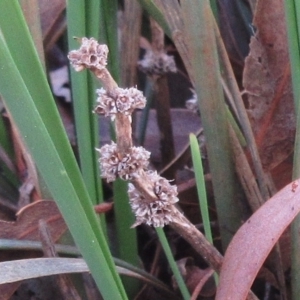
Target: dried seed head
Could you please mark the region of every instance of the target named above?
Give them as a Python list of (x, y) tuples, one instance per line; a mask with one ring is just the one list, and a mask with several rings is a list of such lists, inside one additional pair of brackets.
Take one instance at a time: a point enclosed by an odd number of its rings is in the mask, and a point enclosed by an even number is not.
[(173, 56), (167, 55), (167, 54), (163, 52), (158, 54), (155, 53), (151, 50), (147, 50), (146, 54), (144, 55), (143, 59), (138, 62), (139, 69), (143, 72), (149, 76), (158, 75), (163, 75), (169, 72), (171, 72), (176, 73), (177, 71), (176, 65)]
[(103, 45), (98, 44), (98, 42), (93, 38), (89, 38), (83, 37), (81, 40), (81, 47), (77, 50), (70, 51), (68, 57), (72, 66), (73, 66), (76, 71), (80, 71), (86, 68), (95, 69), (100, 71), (106, 68), (107, 62), (107, 56), (109, 51), (107, 46), (103, 44)]
[(153, 191), (157, 197), (157, 201), (153, 201), (149, 202), (144, 196), (140, 194), (133, 184), (129, 184), (128, 191), (130, 202), (131, 207), (136, 217), (136, 221), (133, 227), (137, 226), (143, 223), (157, 227), (162, 227), (166, 225), (175, 220), (176, 212), (174, 209), (174, 204), (180, 200), (177, 197), (177, 187), (170, 185), (168, 180), (158, 175), (157, 172), (149, 171), (147, 173), (149, 179), (153, 185)]
[(128, 88), (124, 89), (117, 87), (113, 91), (109, 93), (102, 88), (97, 90), (98, 97), (97, 100), (97, 105), (93, 111), (99, 114), (103, 114), (106, 116), (110, 116), (113, 121), (116, 114), (121, 113), (127, 115), (131, 115), (135, 109), (140, 109), (144, 108), (146, 103), (146, 99), (143, 95), (143, 93), (135, 88)]
[(99, 158), (101, 172), (101, 176), (107, 179), (108, 182), (114, 181), (118, 177), (124, 180), (131, 180), (135, 177), (139, 176), (141, 170), (146, 169), (149, 163), (150, 152), (146, 151), (143, 147), (132, 147), (126, 155), (122, 157), (119, 156), (117, 149), (117, 145), (113, 142), (111, 144), (107, 144), (99, 149), (95, 149), (100, 152), (100, 160)]
[(193, 94), (192, 98), (188, 99), (185, 104), (187, 109), (188, 109), (196, 113), (199, 112), (198, 102), (198, 98), (197, 95), (193, 89), (191, 89), (191, 90)]

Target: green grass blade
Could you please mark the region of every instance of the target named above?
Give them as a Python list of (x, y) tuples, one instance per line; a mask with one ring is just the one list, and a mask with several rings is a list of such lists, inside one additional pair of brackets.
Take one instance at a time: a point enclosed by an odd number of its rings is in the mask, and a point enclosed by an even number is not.
[[(123, 299), (119, 290), (116, 286), (115, 279), (109, 266), (106, 262), (105, 256), (99, 244), (89, 221), (82, 207), (78, 196), (63, 164), (58, 154), (40, 115), (38, 113), (30, 95), (5, 45), (3, 39), (0, 44), (0, 64), (2, 72), (0, 87), (2, 93), (7, 100), (6, 104), (11, 113), (14, 118), (23, 138), (35, 161), (46, 183), (57, 203), (79, 248), (82, 252), (93, 274), (97, 274), (96, 278), (99, 287), (105, 298), (110, 299), (115, 296), (118, 299)], [(98, 272), (98, 267), (95, 262), (101, 263), (102, 272)], [(105, 288), (105, 284), (113, 285), (111, 289)], [(5, 70), (5, 76), (2, 75)]]
[(220, 81), (220, 75), (216, 44), (214, 33), (214, 20), (208, 0), (200, 1), (195, 0), (189, 1), (185, 0), (181, 2), (182, 13), (185, 28), (184, 31), (189, 51), (192, 68), (188, 70), (190, 77), (195, 79), (195, 87), (199, 101), (199, 106), (205, 135), (207, 143), (208, 155), (219, 222), (223, 247), (226, 248), (233, 234), (239, 227), (241, 218), (237, 196), (240, 191), (235, 173), (232, 156), (230, 142), (227, 116), (222, 87)]
[[(66, 168), (67, 172), (75, 186), (78, 187), (78, 192), (82, 194), (82, 199), (85, 199), (85, 187), (82, 181), (81, 175), (78, 171), (78, 167), (76, 161), (65, 133), (63, 125), (56, 107), (42, 66), (39, 60), (32, 40), (21, 11), (16, 1), (7, 1), (0, 1), (0, 24), (3, 36), (13, 60), (17, 67), (21, 77), (32, 98), (34, 101), (35, 109), (41, 116), (50, 136), (63, 163)], [(91, 222), (95, 222), (93, 210), (89, 202), (83, 201), (82, 204), (86, 211), (87, 215), (91, 215)], [(11, 22), (14, 22), (14, 35), (11, 35)], [(34, 69), (34, 73), (28, 74), (29, 70)], [(18, 48), (21, 43), (22, 49)], [(97, 227), (98, 222), (94, 224)]]
[(208, 209), (207, 198), (205, 184), (203, 169), (199, 146), (196, 136), (194, 134), (190, 134), (190, 144), (193, 163), (196, 181), (198, 196), (201, 212), (202, 220), (203, 222), (205, 235), (208, 241), (213, 244), (212, 232), (211, 231), (209, 214)]
[(177, 265), (172, 254), (171, 249), (169, 245), (164, 232), (162, 228), (156, 228), (156, 231), (158, 235), (160, 241), (170, 266), (175, 277), (179, 288), (183, 297), (183, 299), (187, 300), (190, 299), (190, 294), (181, 275)]
[[(87, 75), (88, 85), (88, 91), (90, 127), (89, 130), (91, 137), (92, 144), (91, 150), (94, 162), (93, 169), (95, 183), (95, 187), (97, 196), (97, 202), (103, 202), (103, 191), (102, 182), (100, 178), (100, 171), (98, 161), (98, 156), (95, 151), (95, 147), (99, 147), (99, 128), (98, 115), (91, 113), (95, 105), (96, 99), (96, 88), (99, 88), (99, 83), (89, 71)], [(98, 40), (100, 36), (100, 11), (101, 0), (87, 0), (85, 4), (86, 14), (86, 37), (94, 37)], [(102, 225), (104, 228), (104, 218), (100, 218), (102, 219)]]
[[(0, 1), (0, 24), (2, 33), (1, 48), (1, 83), (0, 88), (9, 109), (45, 181), (61, 210), (75, 240), (83, 254), (94, 276), (99, 287), (104, 287), (103, 293), (108, 297), (113, 293), (119, 299), (125, 299), (126, 297), (112, 260), (110, 253), (97, 220), (77, 166), (75, 159), (63, 128), (41, 65), (39, 61), (19, 6), (17, 1)], [(107, 280), (98, 271), (95, 265), (97, 261), (102, 262), (107, 270)], [(111, 293), (103, 283), (108, 282), (116, 287)], [(11, 21), (14, 25), (14, 35), (11, 34)], [(34, 69), (34, 73), (30, 72)]]
[[(202, 162), (198, 140), (194, 134), (190, 134), (190, 143), (193, 165), (195, 174), (197, 190), (202, 220), (204, 228), (204, 232), (207, 239), (213, 245), (213, 240), (211, 228), (210, 224), (210, 220), (207, 199), (206, 190)], [(218, 281), (218, 277), (217, 273), (214, 273), (214, 277), (217, 286)]]
[[(86, 71), (78, 73), (71, 69), (70, 72), (71, 76), (73, 104), (75, 119), (75, 123), (81, 170), (85, 184), (87, 188), (93, 204), (95, 204), (103, 202), (103, 195), (102, 186), (99, 174), (98, 159), (95, 149), (99, 145), (98, 136), (98, 122), (96, 117), (92, 112), (96, 96), (94, 80)], [(76, 49), (79, 47), (79, 42), (73, 39), (74, 36), (81, 37), (86, 36), (88, 31), (97, 38), (100, 31), (94, 28), (95, 25), (87, 21), (88, 17), (86, 14), (86, 10), (90, 12), (93, 7), (97, 14), (97, 9), (91, 4), (95, 4), (94, 0), (88, 5), (83, 1), (70, 1), (67, 6), (68, 36), (69, 50)], [(101, 218), (101, 224), (104, 231), (106, 229), (104, 218)]]
[[(294, 153), (293, 170), (293, 179), (300, 178), (300, 159), (299, 161), (300, 152), (300, 88), (299, 84), (300, 76), (300, 6), (298, 2), (293, 0), (287, 0), (284, 2), (285, 6), (285, 11), (288, 37), (288, 41), (292, 79), (292, 83), (297, 122), (296, 129)], [(291, 265), (292, 299), (295, 300), (299, 298), (300, 290), (300, 256), (299, 258), (300, 240), (299, 234), (300, 226), (300, 216), (298, 215), (293, 222), (291, 226), (292, 247), (291, 258), (292, 262)]]

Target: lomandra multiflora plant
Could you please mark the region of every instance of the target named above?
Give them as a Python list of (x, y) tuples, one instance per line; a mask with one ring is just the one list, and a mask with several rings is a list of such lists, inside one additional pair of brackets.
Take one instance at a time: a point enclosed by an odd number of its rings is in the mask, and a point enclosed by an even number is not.
[(125, 89), (118, 87), (106, 67), (107, 61), (108, 49), (106, 45), (99, 45), (95, 39), (81, 38), (81, 47), (77, 50), (71, 51), (68, 56), (72, 65), (77, 72), (87, 68), (93, 72), (96, 77), (100, 79), (104, 87), (96, 91), (98, 96), (94, 112), (109, 117), (115, 122), (116, 130), (116, 143), (108, 144), (97, 150), (101, 156), (99, 160), (102, 177), (111, 182), (118, 178), (129, 181), (128, 192), (131, 207), (136, 218), (135, 226), (145, 223), (157, 227), (162, 227), (172, 222), (183, 223), (182, 213), (173, 205), (179, 200), (177, 196), (177, 187), (173, 185), (166, 179), (157, 174), (157, 172), (148, 169), (150, 153), (142, 147), (137, 147), (133, 146), (132, 139), (131, 116), (134, 110), (144, 108), (146, 100), (142, 92), (133, 87)]
[[(111, 182), (118, 178), (129, 181), (128, 190), (130, 205), (136, 218), (133, 228), (143, 223), (156, 227), (162, 227), (168, 224), (188, 241), (203, 257), (213, 269), (219, 272), (222, 262), (222, 256), (206, 239), (196, 227), (185, 218), (175, 205), (179, 201), (177, 187), (161, 176), (155, 171), (148, 169), (150, 153), (142, 147), (134, 147), (132, 139), (131, 115), (135, 109), (141, 109), (146, 105), (146, 100), (142, 93), (134, 87), (122, 89), (118, 86), (107, 69), (107, 63), (108, 49), (106, 45), (101, 45), (93, 38), (80, 38), (81, 45), (79, 49), (71, 51), (68, 56), (71, 64), (77, 72), (88, 69), (101, 81), (103, 88), (97, 90), (97, 99), (94, 113), (105, 115), (115, 121), (116, 143), (107, 144), (97, 150), (100, 155), (99, 161), (102, 177)], [(163, 60), (159, 58), (159, 64), (164, 62), (171, 63), (165, 56)], [(157, 69), (157, 59), (150, 59), (155, 62), (153, 67)]]

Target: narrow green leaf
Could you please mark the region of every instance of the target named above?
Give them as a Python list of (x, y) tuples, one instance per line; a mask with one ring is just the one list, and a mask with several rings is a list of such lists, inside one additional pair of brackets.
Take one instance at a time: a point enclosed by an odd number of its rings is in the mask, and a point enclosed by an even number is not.
[(156, 228), (156, 231), (168, 261), (173, 273), (175, 277), (179, 288), (183, 297), (183, 299), (187, 300), (190, 299), (190, 294), (179, 270), (175, 260), (172, 254), (172, 252), (164, 232), (162, 228)]
[[(123, 299), (122, 295), (117, 287), (108, 290), (105, 285), (115, 286), (115, 277), (112, 273), (111, 267), (106, 261), (105, 252), (103, 252), (103, 241), (101, 247), (95, 233), (85, 213), (82, 208), (78, 195), (70, 179), (57, 151), (45, 126), (19, 73), (10, 56), (3, 40), (0, 42), (0, 65), (1, 71), (0, 90), (6, 100), (6, 104), (15, 120), (20, 132), (38, 167), (46, 183), (58, 205), (73, 236), (79, 248), (82, 252), (105, 298), (110, 299), (114, 295), (115, 299)], [(98, 268), (95, 262), (100, 263), (103, 272), (98, 272)], [(104, 240), (102, 232), (98, 229), (98, 233), (101, 239)]]
[[(86, 71), (79, 73), (71, 69), (72, 96), (74, 109), (76, 134), (79, 152), (80, 164), (82, 175), (93, 203), (95, 204), (103, 202), (103, 194), (98, 165), (98, 160), (95, 149), (99, 145), (98, 130), (98, 121), (96, 117), (92, 112), (96, 96), (96, 86), (92, 77)], [(94, 28), (95, 24), (91, 24), (90, 18), (86, 15), (86, 9), (89, 13), (94, 10), (97, 15), (97, 6), (95, 2), (85, 3), (85, 1), (72, 1), (67, 5), (68, 36), (69, 50), (78, 49), (80, 45), (77, 40), (74, 40), (74, 36), (79, 37), (91, 36), (97, 38), (98, 30)], [(102, 227), (105, 228), (104, 220), (102, 220)], [(99, 6), (98, 8), (98, 16), (99, 14)]]
[(210, 224), (210, 220), (209, 216), (207, 200), (205, 183), (203, 170), (201, 157), (200, 153), (199, 146), (196, 136), (194, 134), (190, 134), (190, 143), (192, 156), (193, 164), (195, 175), (199, 202), (201, 211), (202, 220), (203, 222), (205, 235), (208, 241), (213, 244), (213, 242)]
[[(298, 1), (290, 0), (284, 1), (285, 9), (287, 31), (291, 70), (293, 91), (297, 122), (296, 129), (294, 153), (293, 170), (293, 179), (300, 178), (300, 162), (299, 158), (300, 154), (300, 90), (299, 82), (300, 78), (300, 6)], [(299, 299), (300, 289), (300, 256), (299, 258), (300, 240), (299, 234), (300, 226), (300, 216), (298, 215), (293, 222), (291, 227), (292, 247), (291, 259), (292, 259), (291, 269), (292, 269), (291, 275), (292, 287), (292, 299), (295, 300)]]
[[(1, 72), (0, 89), (6, 101), (6, 105), (10, 111), (45, 181), (57, 203), (70, 229), (73, 236), (89, 266), (99, 287), (105, 298), (110, 299), (114, 295), (118, 299), (127, 299), (116, 271), (111, 256), (84, 185), (73, 154), (69, 144), (56, 108), (42, 67), (39, 61), (19, 6), (17, 1), (0, 1), (0, 24), (2, 33), (0, 47), (0, 68)], [(106, 272), (99, 274), (96, 262), (100, 263)], [(14, 23), (14, 35), (11, 34), (11, 23)], [(116, 288), (108, 289), (106, 283)], [(22, 50), (18, 46), (22, 44)], [(34, 69), (34, 74), (30, 71)]]
[[(199, 144), (197, 139), (194, 134), (190, 134), (190, 143), (193, 165), (195, 174), (198, 198), (202, 220), (204, 228), (204, 232), (207, 239), (213, 245), (213, 240), (211, 228), (210, 221), (206, 191), (202, 162)], [(217, 286), (218, 280), (218, 276), (215, 272), (214, 277)]]
[(235, 174), (230, 144), (227, 115), (222, 88), (220, 81), (220, 73), (214, 31), (214, 20), (208, 0), (199, 1), (195, 0), (187, 1), (188, 0), (181, 1), (182, 14), (184, 21), (184, 32), (189, 51), (192, 68), (187, 70), (191, 78), (195, 78), (195, 88), (198, 96), (200, 112), (202, 118), (202, 122), (207, 143), (208, 155), (219, 222), (223, 247), (226, 248), (233, 234), (240, 225), (240, 214), (237, 196), (240, 191)]

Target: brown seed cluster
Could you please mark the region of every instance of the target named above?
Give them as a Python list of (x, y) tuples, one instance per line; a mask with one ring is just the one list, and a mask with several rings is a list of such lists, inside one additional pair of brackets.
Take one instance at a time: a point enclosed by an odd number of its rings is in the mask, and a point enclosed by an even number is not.
[(68, 57), (72, 66), (74, 67), (75, 71), (81, 71), (86, 68), (93, 69), (93, 68), (100, 71), (106, 68), (107, 63), (108, 49), (107, 45), (101, 45), (93, 38), (89, 39), (85, 37), (81, 39), (81, 47), (77, 50), (70, 51)]
[(170, 185), (168, 180), (158, 175), (157, 172), (149, 171), (147, 172), (148, 178), (152, 183), (154, 193), (157, 197), (157, 201), (150, 202), (136, 189), (134, 185), (130, 183), (128, 187), (128, 191), (130, 202), (131, 207), (136, 217), (136, 223), (132, 226), (137, 226), (143, 223), (157, 227), (162, 227), (168, 224), (174, 220), (174, 204), (179, 201), (177, 194), (177, 187)]
[(97, 114), (102, 114), (106, 116), (110, 116), (113, 121), (117, 113), (121, 113), (130, 116), (135, 109), (141, 109), (145, 107), (146, 102), (146, 98), (144, 97), (142, 92), (133, 87), (128, 89), (128, 88), (125, 89), (117, 87), (113, 91), (108, 93), (105, 89), (102, 88), (97, 90), (97, 94), (98, 96), (97, 100), (97, 104), (94, 110)]
[[(157, 227), (161, 227), (175, 220), (179, 213), (173, 206), (178, 200), (176, 186), (170, 185), (169, 181), (157, 174), (157, 172), (147, 170), (149, 164), (150, 152), (146, 151), (143, 147), (131, 147), (132, 143), (130, 135), (126, 136), (122, 135), (123, 130), (116, 130), (118, 144), (113, 142), (104, 146), (97, 150), (100, 154), (99, 160), (102, 177), (111, 182), (119, 178), (130, 181), (128, 193), (131, 207), (136, 217), (136, 222), (134, 226), (144, 223)], [(71, 51), (68, 56), (72, 66), (78, 71), (88, 68), (102, 81), (104, 88), (98, 89), (97, 92), (98, 97), (94, 112), (98, 114), (103, 114), (110, 117), (112, 120), (116, 119), (116, 126), (128, 126), (128, 132), (131, 132), (131, 115), (134, 110), (144, 108), (146, 103), (146, 99), (140, 91), (133, 87), (124, 89), (118, 87), (114, 81), (106, 68), (107, 62), (108, 49), (106, 45), (99, 45), (95, 39), (81, 38), (82, 46), (77, 50)], [(176, 72), (176, 68), (173, 57), (168, 56), (163, 53), (155, 55), (150, 51), (139, 65), (146, 73), (158, 75), (167, 72)], [(128, 139), (128, 143), (123, 143), (124, 138)], [(124, 116), (125, 114), (127, 122), (124, 123)], [(139, 180), (142, 175), (143, 180)], [(121, 147), (122, 151), (118, 152)]]
[(163, 52), (159, 53), (155, 53), (151, 50), (147, 50), (142, 60), (139, 61), (138, 64), (140, 70), (149, 76), (151, 76), (155, 75), (160, 76), (170, 72), (176, 73), (177, 71), (176, 65), (173, 56), (167, 55), (167, 54)]
[(101, 176), (109, 182), (113, 181), (118, 177), (124, 180), (131, 180), (139, 176), (141, 171), (142, 170), (146, 169), (149, 163), (150, 152), (146, 151), (143, 147), (134, 147), (130, 148), (128, 152), (125, 156), (121, 157), (117, 150), (117, 146), (113, 141), (111, 144), (107, 144), (99, 149), (95, 149), (100, 153), (100, 159), (99, 159), (101, 171)]

